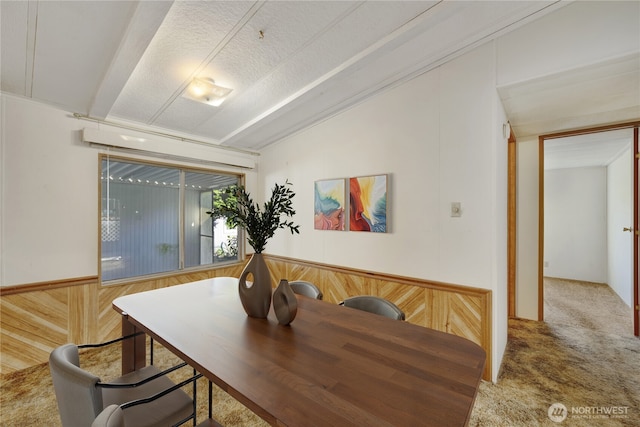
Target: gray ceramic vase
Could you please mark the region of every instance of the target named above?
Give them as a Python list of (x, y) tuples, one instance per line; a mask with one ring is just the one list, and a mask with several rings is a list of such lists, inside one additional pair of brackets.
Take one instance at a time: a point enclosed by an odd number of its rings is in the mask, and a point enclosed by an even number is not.
[[(243, 307), (248, 316), (258, 318), (267, 318), (271, 304), (272, 289), (270, 273), (263, 257), (261, 253), (254, 253), (242, 272), (239, 279), (239, 296)], [(251, 274), (254, 281), (250, 284), (247, 283), (247, 277)]]
[(281, 325), (289, 325), (294, 319), (297, 313), (297, 298), (291, 287), (286, 279), (282, 279), (273, 294), (273, 301), (274, 311), (278, 320)]

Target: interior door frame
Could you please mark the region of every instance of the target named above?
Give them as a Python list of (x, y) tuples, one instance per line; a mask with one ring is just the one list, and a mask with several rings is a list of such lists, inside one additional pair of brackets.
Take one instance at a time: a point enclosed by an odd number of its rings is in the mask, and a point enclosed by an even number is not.
[(640, 257), (640, 250), (639, 246), (640, 232), (639, 206), (640, 202), (640, 177), (639, 173), (640, 165), (640, 155), (639, 126), (634, 126), (633, 161), (634, 191), (633, 221), (634, 221), (633, 227), (634, 229), (633, 233), (634, 239), (633, 249), (634, 263), (633, 276), (634, 298), (634, 305), (633, 309), (634, 317), (634, 336), (640, 336), (640, 303), (639, 299), (640, 291), (640, 273), (639, 269)]
[[(633, 235), (634, 239), (633, 250), (633, 282), (634, 304), (633, 311), (634, 335), (638, 336), (640, 328), (639, 295), (640, 291), (638, 276), (639, 270), (638, 266), (639, 258), (638, 231), (639, 227), (638, 212), (638, 194), (640, 185), (638, 181), (639, 156), (638, 145), (638, 129), (640, 125), (640, 121), (633, 121), (596, 127), (573, 130), (549, 134), (539, 136), (539, 206), (538, 273), (538, 320), (544, 320), (544, 283), (543, 277), (544, 221), (544, 144), (546, 140), (624, 129), (633, 129), (634, 134), (633, 171), (634, 181), (633, 185), (634, 203), (633, 209), (634, 213), (633, 225), (634, 229)], [(511, 294), (508, 300), (511, 305)], [(515, 302), (515, 286), (513, 299)]]
[(508, 311), (508, 318), (516, 318), (516, 280), (517, 258), (517, 219), (516, 217), (517, 203), (517, 143), (515, 134), (511, 131), (508, 140), (508, 186), (507, 205), (508, 209), (507, 220), (507, 265)]

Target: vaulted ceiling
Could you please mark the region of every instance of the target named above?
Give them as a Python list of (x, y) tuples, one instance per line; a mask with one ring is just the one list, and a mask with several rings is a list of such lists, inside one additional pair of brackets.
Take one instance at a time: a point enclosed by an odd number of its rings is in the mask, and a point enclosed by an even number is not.
[[(204, 142), (256, 151), (286, 136), (326, 118), (374, 94), (435, 67), (464, 52), (565, 5), (553, 1), (135, 1), (1, 1), (1, 91), (55, 105), (78, 114), (112, 122), (125, 123), (196, 138)], [(500, 94), (516, 132), (536, 132), (567, 113), (555, 110), (552, 117), (538, 115), (541, 89), (551, 97), (563, 88), (561, 79), (502, 88)], [(217, 108), (181, 96), (194, 77), (208, 77), (233, 90), (227, 100)], [(572, 95), (562, 92), (563, 100)]]
[[(2, 1), (2, 90), (58, 106), (79, 114), (107, 120), (130, 122), (195, 136), (206, 142), (256, 150), (362, 100), (380, 90), (411, 77), (543, 13), (552, 2), (336, 1), (30, 1)], [(180, 96), (194, 77), (208, 77), (234, 91), (220, 107), (212, 107)]]

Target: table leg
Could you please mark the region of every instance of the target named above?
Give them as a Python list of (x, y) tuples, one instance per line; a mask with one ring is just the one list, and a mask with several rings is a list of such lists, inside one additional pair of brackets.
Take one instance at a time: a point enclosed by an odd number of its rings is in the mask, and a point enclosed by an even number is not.
[[(123, 375), (142, 368), (146, 365), (146, 334), (142, 334), (133, 338), (122, 341), (122, 373)], [(133, 324), (129, 322), (126, 316), (122, 316), (122, 336), (125, 336), (137, 333), (139, 330)]]

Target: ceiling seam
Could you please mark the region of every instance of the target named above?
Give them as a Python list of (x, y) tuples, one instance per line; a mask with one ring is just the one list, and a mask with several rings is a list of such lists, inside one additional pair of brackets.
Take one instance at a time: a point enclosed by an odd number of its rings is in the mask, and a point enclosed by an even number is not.
[[(433, 11), (435, 7), (443, 2), (439, 1), (415, 17), (400, 26), (355, 55), (314, 80), (310, 83), (288, 96), (283, 100), (249, 120), (232, 132), (226, 135), (220, 139), (220, 143), (223, 144), (236, 137), (263, 120), (266, 117), (281, 109), (290, 103), (301, 97), (329, 79), (338, 75), (367, 58), (370, 54), (381, 46), (392, 43), (401, 35), (409, 31), (420, 24), (420, 19), (426, 19), (427, 14)], [(356, 8), (354, 8), (348, 13), (352, 13)], [(390, 85), (382, 83), (386, 87)], [(362, 100), (356, 100), (355, 103), (359, 102)]]
[[(259, 85), (273, 75), (278, 70), (284, 67), (286, 63), (287, 63), (298, 54), (302, 52), (322, 35), (326, 34), (340, 22), (350, 15), (367, 2), (362, 1), (352, 6), (339, 16), (335, 18), (306, 42), (293, 52), (289, 54), (286, 58), (280, 61), (260, 78), (253, 83), (252, 85), (245, 88), (244, 93), (248, 93), (253, 88)], [(226, 105), (232, 105), (235, 100), (231, 100)], [(240, 99), (239, 97), (234, 99)]]
[[(111, 57), (109, 64), (104, 71), (97, 88), (89, 102), (87, 110), (89, 115), (95, 115), (96, 110), (99, 110), (100, 100), (105, 97), (101, 94), (103, 91), (105, 86), (107, 86), (113, 81), (112, 73), (117, 67), (123, 51), (130, 41), (132, 30), (132, 25), (135, 25), (135, 21), (141, 10), (140, 4), (137, 4), (131, 13), (127, 25), (121, 38)], [(112, 101), (106, 111), (98, 114), (103, 119), (107, 117), (114, 103)], [(120, 91), (123, 89), (120, 86)]]
[[(319, 36), (327, 33), (339, 23), (343, 21), (348, 16), (365, 4), (367, 1), (360, 1), (350, 7), (341, 14), (326, 25), (320, 30), (316, 32), (314, 36), (309, 38), (307, 42), (303, 43), (302, 45), (273, 67), (261, 77), (252, 84), (243, 90), (243, 94), (250, 93), (252, 89), (258, 86), (263, 82), (275, 74), (278, 70), (282, 68), (293, 58), (317, 40)], [(226, 105), (227, 109), (242, 98), (242, 94), (240, 98), (233, 98), (226, 101)], [(210, 118), (207, 118), (199, 124), (200, 126), (212, 119), (215, 117)]]
[(261, 0), (254, 3), (250, 10), (239, 20), (229, 33), (227, 33), (220, 43), (218, 43), (210, 53), (193, 72), (188, 79), (181, 84), (160, 108), (147, 122), (147, 124), (153, 124), (166, 110), (185, 89), (189, 84), (193, 78), (199, 75), (227, 45), (257, 12), (263, 7), (266, 2)]
[[(472, 42), (464, 41), (462, 45), (438, 60), (420, 61), (404, 74), (391, 79), (388, 77), (380, 81), (373, 87), (360, 91), (357, 96), (352, 96), (350, 100), (326, 109), (331, 111), (328, 116), (335, 115), (351, 107), (380, 92), (401, 84), (442, 65), (447, 62), (490, 40), (494, 40), (509, 28), (518, 23), (523, 22), (548, 8), (558, 4), (561, 0), (557, 0), (552, 3), (521, 18), (513, 23), (507, 24), (484, 35), (479, 39)], [(418, 25), (420, 19), (426, 19), (427, 14), (433, 11), (442, 1), (441, 0), (418, 15), (397, 28), (386, 36), (358, 54), (319, 78), (305, 87), (299, 90), (271, 108), (249, 120), (235, 130), (220, 139), (220, 144), (226, 144), (260, 122), (265, 118), (312, 90), (320, 83), (325, 80), (327, 75), (338, 75), (358, 62), (365, 59), (368, 55), (368, 51), (377, 45), (390, 43), (395, 39), (394, 34), (405, 32)], [(289, 128), (297, 128), (299, 132), (299, 122)]]
[(33, 96), (34, 72), (35, 68), (36, 48), (38, 13), (38, 1), (28, 1), (27, 16), (26, 54), (25, 75), (25, 96), (30, 98)]

